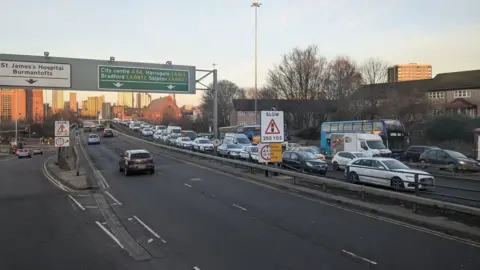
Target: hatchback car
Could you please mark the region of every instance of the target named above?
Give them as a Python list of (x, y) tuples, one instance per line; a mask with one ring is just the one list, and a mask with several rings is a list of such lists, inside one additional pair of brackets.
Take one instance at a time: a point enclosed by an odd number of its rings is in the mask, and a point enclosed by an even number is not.
[(103, 137), (114, 137), (114, 134), (112, 129), (105, 129), (103, 133)]
[(127, 150), (122, 154), (120, 154), (119, 167), (119, 171), (124, 173), (125, 176), (128, 176), (135, 172), (147, 172), (154, 175), (155, 169), (153, 158), (147, 150), (140, 149), (138, 150)]
[(43, 150), (39, 148), (35, 148), (33, 151), (33, 155), (43, 155)]
[(17, 152), (18, 159), (25, 158), (32, 158), (32, 155), (29, 150), (25, 149), (18, 149)]
[(96, 134), (90, 134), (87, 140), (87, 144), (89, 145), (96, 144), (100, 144), (100, 136)]

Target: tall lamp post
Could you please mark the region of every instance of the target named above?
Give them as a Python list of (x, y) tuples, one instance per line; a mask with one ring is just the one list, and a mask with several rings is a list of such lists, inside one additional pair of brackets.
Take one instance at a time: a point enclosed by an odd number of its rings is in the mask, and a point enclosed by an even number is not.
[(255, 124), (258, 124), (257, 107), (257, 100), (258, 86), (257, 82), (258, 82), (257, 78), (258, 76), (257, 71), (258, 73), (257, 62), (257, 55), (258, 57), (257, 48), (258, 35), (257, 32), (258, 26), (257, 22), (258, 14), (258, 8), (263, 4), (259, 2), (253, 2), (250, 7), (254, 7), (255, 11), (255, 65), (255, 73), (254, 77), (255, 83), (254, 89), (255, 99)]

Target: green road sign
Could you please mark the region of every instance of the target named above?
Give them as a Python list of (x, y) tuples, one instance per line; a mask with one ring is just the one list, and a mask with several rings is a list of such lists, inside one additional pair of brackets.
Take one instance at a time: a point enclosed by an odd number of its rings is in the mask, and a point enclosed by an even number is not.
[(131, 67), (99, 65), (98, 68), (98, 90), (135, 90), (171, 92), (189, 92), (189, 70), (184, 70), (164, 69)]

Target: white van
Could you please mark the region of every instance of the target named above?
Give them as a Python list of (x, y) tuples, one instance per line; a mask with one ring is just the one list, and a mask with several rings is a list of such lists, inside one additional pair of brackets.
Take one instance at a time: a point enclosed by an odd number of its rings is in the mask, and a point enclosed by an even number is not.
[(330, 143), (332, 156), (341, 151), (356, 152), (363, 152), (366, 156), (375, 157), (379, 156), (384, 157), (390, 157), (392, 153), (384, 144), (382, 138), (378, 135), (374, 134), (356, 133), (332, 133), (330, 137)]
[(174, 133), (181, 134), (181, 130), (182, 130), (180, 126), (170, 126), (170, 124), (167, 128), (167, 133)]
[(252, 145), (250, 141), (247, 136), (243, 134), (233, 133), (226, 133), (223, 139), (223, 143), (237, 144), (241, 146), (250, 146)]

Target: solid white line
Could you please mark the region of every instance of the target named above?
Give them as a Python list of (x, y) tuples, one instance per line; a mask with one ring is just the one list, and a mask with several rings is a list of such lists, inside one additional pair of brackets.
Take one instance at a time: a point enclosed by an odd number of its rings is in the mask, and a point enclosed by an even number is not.
[(193, 181), (202, 181), (202, 179), (200, 178), (193, 178), (189, 180)]
[[(367, 217), (392, 224), (417, 231), (453, 241), (458, 242), (478, 248), (480, 248), (480, 242), (473, 241), (471, 240), (453, 236), (443, 233), (418, 226), (383, 217), (377, 215), (373, 215), (368, 213), (346, 208), (336, 204), (325, 202), (327, 201), (321, 201), (321, 199), (314, 199), (303, 196), (297, 193), (287, 192), (283, 190), (264, 184), (254, 180), (247, 179), (234, 175), (220, 171), (201, 165), (178, 158), (166, 155), (166, 154), (158, 152), (152, 152), (152, 153), (193, 166), (209, 171), (220, 174), (259, 186), (277, 191), (286, 194), (307, 200), (317, 203), (335, 208)], [(143, 141), (151, 144), (155, 146), (155, 144), (118, 132), (122, 135), (126, 137), (130, 137), (136, 140)]]
[(144, 226), (147, 231), (148, 231), (157, 238), (159, 239), (164, 243), (168, 243), (164, 240), (152, 229), (136, 216), (134, 214), (133, 218), (134, 218), (143, 226)]
[(85, 211), (85, 209), (72, 195), (68, 195), (68, 196), (81, 210)]
[(195, 270), (201, 270), (199, 267), (195, 266), (192, 268)]
[(46, 160), (43, 165), (43, 173), (44, 175), (49, 181), (60, 189), (67, 192), (72, 192), (74, 191), (70, 189), (65, 186), (58, 181), (49, 173), (47, 168), (47, 164), (50, 159), (54, 157), (55, 156), (52, 156)]
[(240, 209), (244, 211), (247, 211), (247, 209), (240, 206), (236, 204), (232, 204), (232, 206), (233, 206)]
[(93, 163), (90, 158), (88, 154), (82, 145), (80, 145), (80, 148), (84, 155), (87, 161), (94, 171), (96, 173), (99, 175), (101, 182), (100, 180), (100, 185), (102, 185), (104, 189), (106, 189), (110, 187), (110, 186), (104, 177), (93, 164)]
[(96, 209), (99, 207), (97, 206), (84, 206), (84, 208), (91, 209)]
[(107, 229), (103, 226), (100, 222), (96, 221), (96, 224), (109, 236), (123, 249), (124, 249), (124, 247), (116, 237)]
[(363, 257), (357, 255), (351, 252), (344, 250), (341, 251), (353, 257), (364, 261), (374, 265), (377, 265), (377, 262), (373, 261)]
[(192, 186), (188, 184), (184, 183), (184, 185), (190, 188), (192, 188)]
[(105, 191), (105, 192), (116, 204), (121, 205), (122, 205), (109, 191)]

